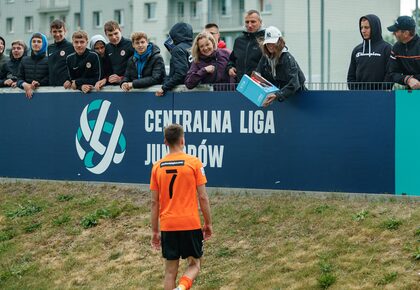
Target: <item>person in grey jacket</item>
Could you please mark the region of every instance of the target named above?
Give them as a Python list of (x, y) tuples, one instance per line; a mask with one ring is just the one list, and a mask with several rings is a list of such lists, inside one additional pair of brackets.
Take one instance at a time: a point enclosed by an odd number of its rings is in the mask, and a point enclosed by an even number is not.
[(294, 57), (290, 54), (285, 44), (285, 42), (279, 29), (273, 26), (266, 28), (262, 51), (263, 55), (257, 67), (256, 71), (260, 73), (263, 77), (274, 85), (280, 89), (275, 93), (268, 95), (263, 104), (264, 108), (268, 106), (275, 100), (282, 101), (298, 92), (302, 90), (306, 90), (304, 83), (305, 81), (305, 77)]
[(134, 32), (131, 36), (132, 45), (135, 50), (133, 56), (128, 60), (126, 72), (120, 86), (124, 91), (128, 91), (134, 88), (144, 88), (159, 84), (162, 84), (166, 73), (163, 59), (160, 53), (160, 49), (153, 43), (149, 42), (146, 33), (142, 32)]

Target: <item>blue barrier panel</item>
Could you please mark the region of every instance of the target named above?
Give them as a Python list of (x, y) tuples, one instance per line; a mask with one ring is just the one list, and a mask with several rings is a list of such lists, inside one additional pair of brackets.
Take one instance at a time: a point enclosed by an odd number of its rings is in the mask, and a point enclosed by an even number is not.
[(170, 93), (161, 99), (148, 92), (105, 92), (88, 94), (74, 93), (36, 93), (33, 100), (26, 100), (22, 94), (0, 94), (0, 120), (1, 124), (0, 147), (0, 176), (4, 177), (149, 183), (151, 164), (166, 153), (162, 130), (165, 123), (176, 122), (182, 123), (186, 130), (186, 152), (199, 156), (205, 165), (210, 186), (253, 188), (385, 193), (394, 193), (394, 113), (395, 107), (394, 92), (323, 92), (319, 91), (302, 93), (282, 103), (276, 103), (267, 109), (260, 109), (236, 92), (200, 92)]
[(420, 170), (420, 129), (419, 131), (420, 117), (419, 111), (420, 105), (420, 92), (416, 91), (396, 91), (396, 142), (395, 140), (396, 151), (395, 155), (396, 161), (395, 180), (396, 186), (395, 190), (396, 194), (420, 195), (420, 180), (419, 176)]
[(188, 110), (193, 114), (194, 110), (199, 110), (203, 116), (206, 111), (208, 116), (219, 110), (230, 116), (232, 132), (215, 133), (193, 132), (187, 133), (187, 142), (196, 146), (206, 139), (206, 145), (224, 147), (222, 168), (207, 169), (207, 174), (211, 185), (234, 187), (358, 192), (387, 193), (394, 193), (394, 110), (395, 106), (394, 93), (389, 92), (305, 92), (282, 103), (276, 103), (267, 109), (260, 109), (237, 93), (220, 92), (211, 94), (201, 93), (174, 95), (175, 109)]
[[(1, 94), (0, 99), (0, 116), (2, 131), (0, 138), (0, 176), (7, 177), (68, 180), (81, 180), (148, 183), (150, 176), (150, 168), (144, 166), (145, 150), (145, 143), (157, 143), (152, 137), (144, 133), (144, 112), (148, 109), (171, 109), (173, 104), (172, 93), (164, 98), (156, 98), (153, 93), (123, 93), (108, 92), (91, 94), (73, 93), (35, 93), (33, 100), (27, 100), (22, 93), (18, 94)], [(122, 115), (123, 124), (121, 134), (126, 141), (126, 147), (122, 161), (117, 164), (112, 160), (103, 166), (106, 170), (99, 174), (91, 172), (85, 164), (96, 165), (106, 158), (96, 152), (109, 147), (111, 134), (104, 132), (116, 124), (118, 112)], [(87, 116), (92, 124), (92, 137), (89, 143), (83, 136), (76, 142), (76, 135), (81, 125), (81, 118), (84, 108), (90, 104), (94, 104)], [(102, 106), (105, 101), (109, 101), (110, 106), (105, 118), (108, 126), (100, 127), (92, 123), (98, 119), (99, 111), (105, 112)], [(75, 144), (78, 143), (87, 156), (89, 152), (93, 153), (90, 159), (81, 160)], [(99, 128), (99, 142), (94, 142), (94, 128)], [(115, 153), (121, 153), (120, 143), (116, 145)], [(95, 103), (102, 105), (94, 110)], [(91, 147), (96, 144), (96, 149)], [(162, 136), (158, 140), (164, 140)], [(91, 166), (91, 170), (97, 169)]]

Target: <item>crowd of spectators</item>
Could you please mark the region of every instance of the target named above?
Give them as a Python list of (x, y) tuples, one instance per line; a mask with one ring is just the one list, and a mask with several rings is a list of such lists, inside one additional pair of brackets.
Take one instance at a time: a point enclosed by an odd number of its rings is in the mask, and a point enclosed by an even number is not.
[[(166, 75), (165, 66), (159, 46), (151, 41), (145, 32), (133, 32), (130, 39), (124, 38), (119, 23), (110, 20), (104, 24), (105, 37), (98, 34), (90, 38), (85, 31), (75, 31), (69, 42), (66, 38), (67, 29), (64, 22), (56, 19), (50, 23), (50, 32), (54, 42), (48, 46), (47, 37), (41, 33), (34, 33), (29, 40), (29, 52), (23, 40), (12, 41), (10, 58), (4, 54), (6, 46), (4, 38), (0, 37), (0, 87), (18, 87), (24, 90), (27, 97), (31, 98), (34, 91), (40, 86), (59, 86), (69, 89), (79, 90), (85, 93), (108, 86), (120, 86), (123, 91), (129, 91), (134, 88), (144, 88), (156, 85), (161, 85), (154, 95), (161, 96), (182, 84), (191, 89), (200, 84), (221, 84), (238, 83), (245, 74), (250, 76), (255, 71), (280, 89), (266, 100), (263, 106), (268, 106), (275, 100), (282, 101), (300, 91), (305, 89), (305, 77), (297, 62), (287, 47), (281, 31), (275, 26), (264, 28), (260, 13), (256, 10), (249, 10), (244, 14), (244, 33), (235, 39), (232, 50), (226, 47), (225, 42), (221, 39), (218, 25), (210, 22), (193, 40), (193, 30), (190, 24), (181, 22), (174, 25), (169, 32), (169, 36), (164, 45), (171, 55), (168, 75)], [(404, 85), (411, 89), (420, 89), (420, 71), (417, 60), (420, 56), (420, 41), (415, 31), (416, 27), (414, 20), (407, 16), (400, 16), (393, 25), (387, 28), (396, 36), (397, 42), (393, 47), (382, 38), (380, 18), (370, 13), (359, 19), (359, 29), (363, 42), (354, 48), (351, 57), (347, 80), (350, 89), (379, 89), (375, 86), (367, 87), (359, 83), (375, 83), (392, 82)]]

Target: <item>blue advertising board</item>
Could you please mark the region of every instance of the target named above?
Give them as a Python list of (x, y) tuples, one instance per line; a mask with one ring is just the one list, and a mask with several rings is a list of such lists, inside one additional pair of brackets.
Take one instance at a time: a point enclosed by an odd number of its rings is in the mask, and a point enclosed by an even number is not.
[(394, 153), (394, 117), (395, 101), (393, 92), (304, 92), (281, 103), (276, 103), (268, 108), (259, 108), (237, 92), (193, 92), (169, 93), (159, 99), (150, 92), (103, 92), (87, 94), (66, 92), (36, 93), (32, 100), (28, 100), (21, 94), (6, 93), (0, 95), (0, 119), (1, 123), (0, 148), (0, 177), (87, 181), (100, 181), (138, 183), (149, 183), (151, 165), (168, 152), (163, 143), (163, 127), (169, 123), (176, 122), (183, 125), (186, 133), (186, 152), (198, 156), (205, 166), (209, 186), (222, 187), (382, 193), (393, 193), (395, 188), (394, 177), (395, 164)]

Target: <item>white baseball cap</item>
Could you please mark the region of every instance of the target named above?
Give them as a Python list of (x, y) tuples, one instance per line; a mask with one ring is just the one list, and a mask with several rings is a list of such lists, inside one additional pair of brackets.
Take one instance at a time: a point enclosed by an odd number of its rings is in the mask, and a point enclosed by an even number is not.
[(283, 36), (279, 29), (273, 26), (270, 26), (265, 29), (265, 35), (263, 44), (272, 43), (277, 43), (278, 39)]

